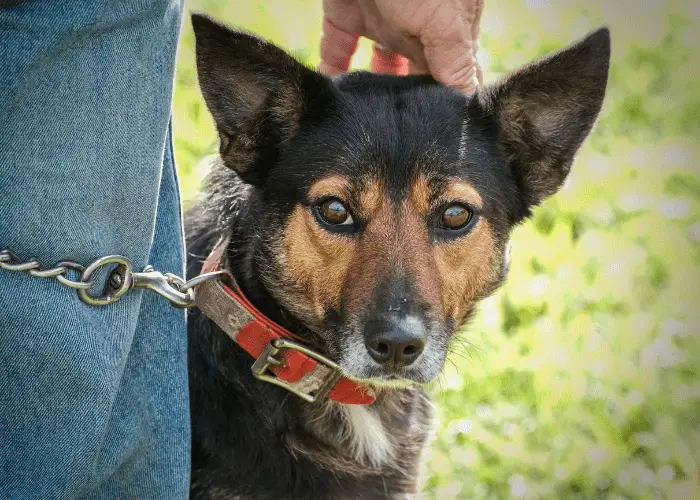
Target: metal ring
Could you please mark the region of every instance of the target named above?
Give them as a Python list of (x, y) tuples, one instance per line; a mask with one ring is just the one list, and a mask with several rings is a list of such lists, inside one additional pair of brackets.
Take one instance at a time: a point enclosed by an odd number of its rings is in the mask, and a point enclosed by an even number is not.
[(111, 255), (96, 259), (83, 271), (80, 280), (83, 282), (92, 282), (91, 277), (100, 267), (111, 264), (118, 264), (117, 268), (123, 276), (121, 286), (116, 290), (104, 291), (102, 295), (95, 296), (90, 294), (87, 288), (82, 288), (78, 290), (80, 298), (86, 303), (93, 305), (105, 305), (116, 301), (130, 289), (132, 283), (133, 263), (128, 258), (118, 255)]
[(195, 305), (195, 291), (188, 288), (186, 280), (172, 273), (166, 273), (165, 276), (167, 277), (169, 285), (177, 289), (177, 291), (185, 295), (187, 298), (185, 302), (179, 303), (171, 300), (171, 305), (177, 308), (188, 308)]
[(193, 288), (208, 280), (217, 278), (221, 276), (227, 276), (231, 281), (232, 277), (230, 271), (220, 270), (201, 274), (187, 281), (180, 286), (180, 291), (185, 292), (192, 288)]
[(41, 266), (39, 262), (33, 259), (29, 261), (13, 264), (6, 262), (0, 261), (0, 268), (10, 271), (28, 271), (40, 268)]
[(178, 289), (178, 291), (182, 291), (180, 287), (185, 284), (185, 280), (182, 278), (172, 273), (167, 272), (164, 276), (166, 277), (169, 285), (174, 287)]
[(190, 290), (189, 287), (186, 287), (187, 282), (182, 278), (172, 273), (166, 273), (165, 275), (168, 281), (168, 284), (187, 297), (185, 302), (179, 303), (170, 299), (171, 305), (177, 308), (188, 308), (195, 305), (195, 295), (194, 290)]

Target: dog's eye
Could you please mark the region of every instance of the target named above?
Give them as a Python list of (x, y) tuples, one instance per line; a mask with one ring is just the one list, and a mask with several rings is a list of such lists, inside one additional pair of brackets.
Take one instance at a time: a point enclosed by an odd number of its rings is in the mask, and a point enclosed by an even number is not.
[(441, 228), (451, 230), (459, 230), (464, 228), (473, 220), (473, 214), (470, 210), (463, 206), (458, 204), (451, 205), (444, 211), (439, 220), (439, 224)]
[(354, 221), (348, 209), (337, 198), (330, 198), (318, 205), (317, 211), (321, 219), (327, 224), (335, 226), (347, 226), (352, 225)]

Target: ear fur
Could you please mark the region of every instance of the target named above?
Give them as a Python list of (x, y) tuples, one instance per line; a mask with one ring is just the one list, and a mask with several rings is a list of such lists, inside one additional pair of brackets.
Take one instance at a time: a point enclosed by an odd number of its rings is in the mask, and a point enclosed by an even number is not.
[(531, 64), (512, 74), (503, 81), (479, 94), (478, 98), (483, 107), (495, 116), (499, 124), (500, 141), (505, 152), (508, 163), (519, 185), (523, 199), (524, 214), (529, 214), (529, 208), (556, 192), (564, 182), (579, 147), (590, 132), (602, 106), (607, 83), (610, 53), (610, 37), (608, 28), (601, 28), (569, 47)]
[(196, 41), (196, 58), (199, 83), (206, 103), (215, 120), (220, 137), (220, 154), (225, 164), (237, 172), (244, 181), (254, 184), (260, 182), (276, 159), (284, 142), (294, 134), (311, 101), (323, 94), (328, 87), (328, 79), (302, 65), (278, 47), (252, 34), (230, 29), (202, 15), (192, 14), (192, 20)]

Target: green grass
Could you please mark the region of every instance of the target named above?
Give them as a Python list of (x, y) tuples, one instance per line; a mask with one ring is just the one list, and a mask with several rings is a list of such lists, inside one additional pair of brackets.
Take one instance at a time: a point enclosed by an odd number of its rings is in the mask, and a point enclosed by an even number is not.
[[(459, 347), (434, 389), (441, 426), (429, 456), (425, 498), (458, 499), (545, 498), (550, 499), (700, 499), (700, 179), (698, 173), (700, 122), (699, 8), (678, 1), (626, 7), (614, 2), (487, 1), (481, 43), (489, 62), (486, 77), (489, 82), (535, 57), (561, 47), (602, 24), (610, 25), (613, 39), (612, 77), (600, 121), (579, 155), (566, 188), (536, 211), (534, 219), (514, 232), (512, 270), (504, 289), (481, 305), (478, 316), (463, 333)], [(283, 2), (203, 0), (189, 7), (254, 31), (293, 51), (308, 64), (317, 65), (321, 18), (320, 0)], [(191, 28), (186, 20), (180, 50), (175, 99), (175, 145), (185, 200), (193, 198), (206, 168), (206, 157), (215, 152), (215, 130), (197, 89)], [(367, 67), (370, 45), (364, 41), (353, 63), (356, 68)]]

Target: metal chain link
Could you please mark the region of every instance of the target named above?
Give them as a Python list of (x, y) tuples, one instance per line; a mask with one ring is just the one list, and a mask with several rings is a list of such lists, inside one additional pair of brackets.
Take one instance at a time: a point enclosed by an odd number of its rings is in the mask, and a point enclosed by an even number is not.
[[(83, 302), (93, 305), (104, 305), (116, 302), (125, 294), (131, 290), (141, 288), (150, 289), (164, 297), (175, 307), (186, 308), (195, 306), (196, 287), (207, 280), (214, 279), (233, 279), (228, 271), (215, 271), (202, 274), (188, 281), (171, 273), (163, 274), (147, 265), (142, 272), (135, 272), (132, 261), (124, 256), (112, 255), (98, 258), (86, 267), (72, 261), (62, 261), (51, 267), (45, 267), (36, 259), (22, 260), (10, 250), (0, 250), (0, 268), (7, 271), (22, 272), (38, 278), (55, 279), (63, 285), (75, 289)], [(102, 293), (98, 295), (92, 294), (90, 290), (94, 283), (92, 277), (101, 267), (116, 265), (110, 274)], [(79, 281), (72, 280), (67, 274), (71, 271), (80, 275)]]

